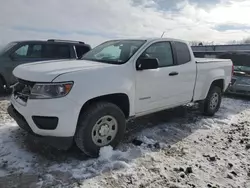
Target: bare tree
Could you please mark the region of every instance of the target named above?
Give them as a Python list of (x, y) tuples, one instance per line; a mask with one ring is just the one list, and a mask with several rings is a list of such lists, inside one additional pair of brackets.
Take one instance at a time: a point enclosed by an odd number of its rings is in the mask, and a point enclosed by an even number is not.
[(209, 46), (214, 45), (215, 45), (214, 41), (209, 42), (207, 41), (191, 41), (188, 43), (192, 46), (203, 46), (203, 45), (208, 46), (211, 45)]
[(226, 43), (229, 44), (250, 44), (250, 37), (246, 37), (248, 38), (245, 38), (241, 40), (232, 40)]
[(203, 42), (199, 41), (191, 41), (188, 43), (192, 46), (203, 46)]
[(244, 44), (250, 44), (250, 37), (243, 39), (242, 42)]
[(241, 42), (237, 40), (231, 40), (233, 41), (229, 41), (226, 43), (230, 45), (231, 44), (240, 44)]

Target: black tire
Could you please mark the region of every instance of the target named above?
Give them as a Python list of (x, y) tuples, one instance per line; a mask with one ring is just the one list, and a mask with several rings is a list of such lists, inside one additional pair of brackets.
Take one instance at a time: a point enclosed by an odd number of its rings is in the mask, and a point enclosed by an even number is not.
[[(216, 86), (211, 86), (211, 87), (206, 98), (203, 102), (203, 114), (207, 116), (213, 116), (219, 109), (221, 104), (222, 96), (222, 91), (220, 87)], [(215, 95), (219, 96), (218, 97), (218, 102), (216, 104), (212, 102), (214, 94)], [(215, 101), (217, 101), (216, 99)]]
[(87, 110), (86, 110), (81, 114), (80, 115), (78, 122), (78, 124), (75, 135), (75, 142), (78, 148), (87, 155), (91, 157), (98, 157), (99, 153), (99, 151), (101, 147), (95, 144), (92, 138), (92, 130), (95, 125), (99, 119), (103, 117), (108, 115), (113, 117), (117, 122), (118, 128), (117, 132), (114, 138), (108, 145), (110, 145), (114, 148), (116, 147), (123, 138), (125, 132), (126, 126), (126, 121), (125, 116), (121, 109), (117, 106), (114, 104), (106, 102), (100, 102), (92, 104)]

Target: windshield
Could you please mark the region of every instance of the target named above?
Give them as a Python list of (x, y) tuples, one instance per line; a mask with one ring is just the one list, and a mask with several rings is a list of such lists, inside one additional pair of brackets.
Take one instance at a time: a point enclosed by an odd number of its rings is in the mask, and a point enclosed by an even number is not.
[(250, 73), (250, 67), (246, 66), (234, 66), (234, 71), (239, 71), (243, 72)]
[(95, 61), (113, 64), (122, 64), (128, 61), (136, 52), (146, 41), (144, 40), (112, 40), (114, 41), (110, 41), (103, 43), (95, 48), (84, 55), (82, 59), (85, 60)]
[(0, 49), (0, 54), (2, 54), (10, 49), (18, 43), (12, 42), (4, 46), (1, 46)]

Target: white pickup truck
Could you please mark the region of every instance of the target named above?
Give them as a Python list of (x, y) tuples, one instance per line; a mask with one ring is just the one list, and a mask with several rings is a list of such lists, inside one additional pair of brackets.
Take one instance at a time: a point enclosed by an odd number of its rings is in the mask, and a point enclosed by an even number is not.
[(211, 116), (217, 112), (220, 106), (222, 93), (226, 90), (231, 80), (232, 72), (232, 60), (200, 59), (195, 59), (189, 45), (185, 42), (180, 40), (159, 38), (161, 39), (112, 40), (99, 45), (89, 52), (85, 54), (82, 60), (66, 60), (31, 63), (18, 66), (13, 72), (19, 82), (14, 87), (8, 112), (22, 128), (41, 139), (60, 149), (67, 149), (74, 143), (86, 154), (90, 156), (97, 156), (100, 148), (107, 145), (117, 146), (124, 134), (126, 127), (126, 120), (186, 104), (190, 102), (201, 102), (204, 114)]

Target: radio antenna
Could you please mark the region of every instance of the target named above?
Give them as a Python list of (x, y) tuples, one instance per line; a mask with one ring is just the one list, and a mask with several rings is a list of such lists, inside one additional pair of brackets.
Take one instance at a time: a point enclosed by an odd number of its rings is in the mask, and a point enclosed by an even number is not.
[(165, 33), (165, 31), (164, 31), (161, 36), (162, 39)]

